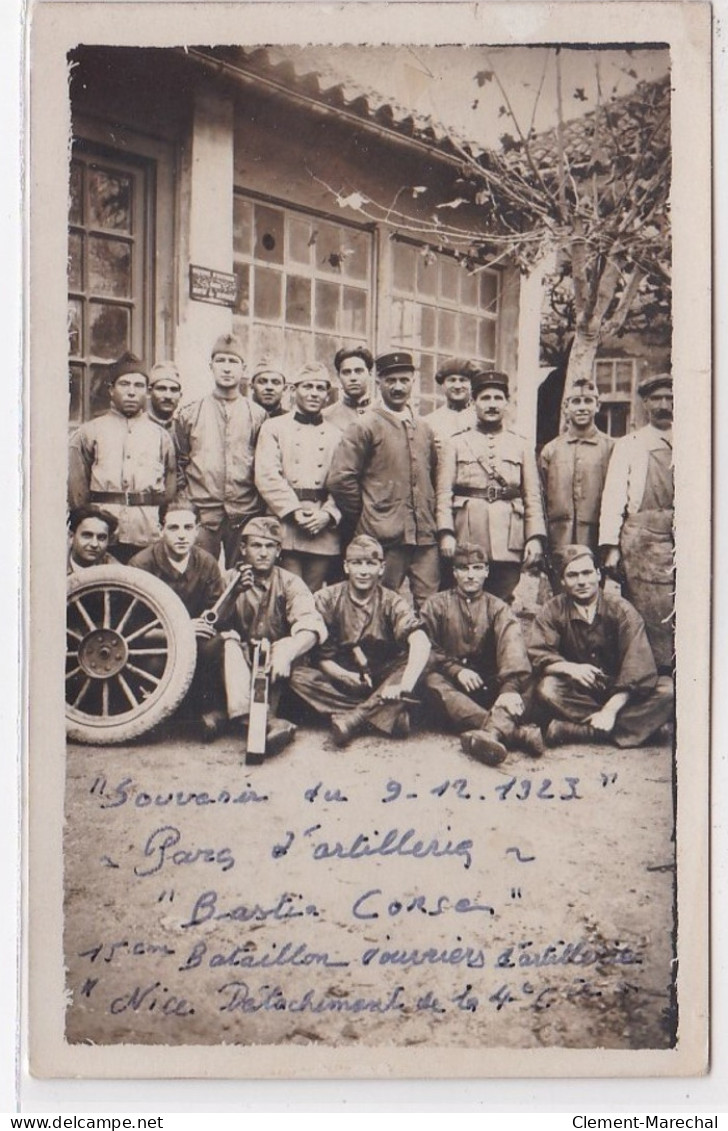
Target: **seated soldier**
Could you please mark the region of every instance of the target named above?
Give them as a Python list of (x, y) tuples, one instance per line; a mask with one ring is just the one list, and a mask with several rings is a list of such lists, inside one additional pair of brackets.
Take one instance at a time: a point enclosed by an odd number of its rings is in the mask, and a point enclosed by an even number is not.
[(166, 583), (179, 597), (193, 622), (197, 644), (197, 660), (194, 678), (187, 696), (187, 705), (200, 717), (203, 739), (213, 740), (225, 716), (223, 692), (222, 664), (223, 640), (216, 635), (215, 628), (200, 617), (220, 599), (224, 585), (219, 565), (212, 555), (195, 544), (200, 530), (199, 512), (193, 504), (181, 501), (160, 506), (161, 537), (130, 560), (129, 566), (149, 572)]
[(562, 593), (548, 601), (535, 618), (529, 649), (530, 660), (540, 680), (536, 693), (553, 717), (545, 734), (548, 745), (573, 742), (612, 742), (622, 748), (642, 745), (673, 717), (673, 686), (670, 677), (659, 677), (642, 618), (631, 604), (622, 597), (599, 591), (600, 576), (590, 549), (580, 544), (562, 547)]
[(327, 635), (325, 625), (315, 606), (313, 596), (301, 578), (275, 565), (281, 550), (283, 535), (280, 523), (275, 518), (253, 518), (242, 531), (240, 561), (237, 567), (241, 576), (241, 587), (230, 612), (223, 622), (225, 643), (224, 666), (228, 716), (242, 727), (247, 727), (250, 705), (253, 652), (256, 642), (266, 639), (272, 644), (271, 653), (269, 715), (265, 754), (272, 755), (284, 748), (295, 736), (296, 728), (291, 722), (274, 718), (280, 697), (281, 682), (289, 679), (294, 662), (318, 643), (323, 643)]
[(337, 746), (343, 746), (367, 726), (394, 737), (406, 737), (409, 732), (408, 698), (412, 693), (428, 661), (430, 645), (419, 618), (412, 608), (392, 590), (383, 587), (384, 553), (379, 541), (363, 534), (354, 538), (347, 548), (344, 565), (345, 581), (321, 590), (316, 595), (316, 606), (326, 625), (328, 640), (316, 653), (317, 668), (300, 667), (291, 675), (290, 688), (303, 700), (322, 714), (330, 714), (333, 740)]
[(86, 504), (71, 510), (68, 521), (69, 535), (69, 544), (67, 560), (67, 575), (95, 565), (103, 565), (116, 564), (116, 559), (107, 551), (118, 526), (116, 517), (101, 508)]
[(429, 598), (422, 609), (422, 618), (433, 647), (430, 669), (425, 679), (426, 696), (437, 710), (461, 735), (462, 748), (479, 761), (495, 766), (504, 761), (508, 749), (521, 749), (537, 758), (545, 752), (540, 729), (534, 725), (518, 725), (526, 710), (523, 698), (529, 688), (531, 668), (518, 621), (506, 603), (483, 590), (489, 573), (484, 549), (471, 543), (461, 543), (456, 548), (453, 560), (454, 588)]

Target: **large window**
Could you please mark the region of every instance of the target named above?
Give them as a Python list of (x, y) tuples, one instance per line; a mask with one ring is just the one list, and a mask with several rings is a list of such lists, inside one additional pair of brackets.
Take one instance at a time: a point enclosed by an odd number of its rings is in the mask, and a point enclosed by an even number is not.
[(346, 343), (364, 343), (370, 341), (372, 236), (369, 232), (236, 195), (234, 199), (234, 269), (237, 280), (237, 295), (233, 327), (244, 343), (252, 364), (266, 356), (280, 358), (289, 374), (307, 361), (316, 360), (331, 368), (335, 352)]
[(496, 270), (482, 269), (471, 273), (454, 258), (395, 238), (393, 242), (393, 279), (392, 346), (413, 351), (420, 373), (419, 410), (424, 413), (431, 411), (442, 398), (433, 377), (440, 363), (449, 356), (464, 356), (490, 366), (495, 365), (499, 298), (499, 274)]
[(633, 411), (637, 373), (637, 361), (633, 358), (606, 358), (596, 360), (594, 371), (595, 382), (600, 394), (601, 406), (596, 422), (599, 428), (611, 436), (618, 437), (624, 436), (634, 425)]
[(75, 424), (107, 409), (106, 366), (128, 349), (143, 357), (148, 351), (149, 325), (145, 279), (146, 258), (148, 175), (144, 167), (102, 159), (80, 149), (75, 150), (71, 164), (69, 212), (68, 334), (69, 338), (70, 421)]

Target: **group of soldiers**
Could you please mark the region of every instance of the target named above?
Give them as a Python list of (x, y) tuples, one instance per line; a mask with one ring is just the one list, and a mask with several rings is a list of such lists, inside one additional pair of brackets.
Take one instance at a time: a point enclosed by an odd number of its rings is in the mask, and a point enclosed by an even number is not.
[[(649, 424), (615, 442), (596, 428), (599, 394), (591, 381), (576, 382), (564, 399), (565, 430), (536, 456), (527, 441), (508, 428), (509, 378), (463, 358), (452, 358), (436, 373), (446, 404), (425, 418), (410, 407), (416, 372), (411, 354), (394, 350), (375, 359), (365, 346), (342, 347), (334, 358), (340, 397), (331, 405), (332, 379), (325, 365), (305, 364), (292, 378), (273, 362), (257, 366), (247, 387), (244, 351), (235, 335), (222, 335), (211, 349), (212, 391), (183, 407), (180, 372), (168, 361), (147, 371), (139, 358), (127, 353), (109, 369), (110, 410), (80, 426), (70, 440), (68, 573), (114, 560), (153, 573), (178, 594), (192, 619), (198, 645), (197, 667), (187, 701), (208, 741), (230, 726), (245, 734), (250, 704), (252, 648), (262, 638), (271, 642), (271, 705), (266, 752), (277, 753), (297, 732), (286, 716), (312, 712), (327, 719), (338, 747), (368, 728), (398, 739), (409, 735), (412, 716), (423, 706), (433, 721), (459, 733), (464, 751), (485, 764), (500, 765), (511, 749), (539, 758), (548, 744), (609, 741), (624, 747), (642, 745), (671, 722), (673, 710), (673, 531), (672, 382), (669, 373), (651, 377), (639, 386)], [(547, 572), (554, 596), (539, 607), (527, 640), (511, 605), (522, 570)], [(225, 597), (214, 626), (202, 614)], [(619, 578), (624, 595), (602, 581)], [(374, 372), (378, 397), (370, 400)]]

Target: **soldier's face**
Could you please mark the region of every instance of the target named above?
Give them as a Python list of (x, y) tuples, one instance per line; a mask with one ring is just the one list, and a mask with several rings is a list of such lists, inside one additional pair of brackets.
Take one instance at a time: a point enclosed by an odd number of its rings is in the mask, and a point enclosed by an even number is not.
[(485, 388), (475, 396), (475, 408), (478, 421), (483, 423), (498, 424), (503, 421), (507, 407), (507, 399), (502, 390), (495, 388)]
[(598, 408), (598, 400), (592, 395), (577, 395), (569, 398), (565, 404), (565, 415), (567, 422), (578, 427), (586, 427), (593, 424)]
[(410, 371), (402, 371), (380, 377), (378, 383), (383, 402), (388, 407), (395, 410), (402, 410), (408, 403), (411, 396), (414, 374)]
[(295, 400), (297, 408), (304, 412), (315, 415), (321, 411), (327, 401), (329, 390), (329, 385), (327, 381), (317, 379), (303, 380), (295, 386)]
[(457, 590), (465, 596), (472, 596), (479, 593), (483, 588), (489, 572), (488, 567), (485, 563), (474, 562), (466, 564), (453, 566), (453, 574)]
[(282, 375), (275, 373), (263, 373), (255, 377), (252, 382), (252, 394), (255, 401), (269, 412), (280, 405), (285, 387), (285, 382)]
[(369, 371), (364, 361), (358, 356), (344, 359), (338, 372), (341, 385), (345, 394), (352, 399), (357, 400), (364, 396), (367, 390)]
[(565, 591), (579, 604), (589, 604), (597, 597), (600, 575), (591, 558), (586, 556), (574, 559), (565, 569), (562, 576), (562, 580)]
[(277, 559), (281, 546), (274, 540), (258, 536), (252, 536), (243, 540), (243, 557), (246, 562), (251, 565), (255, 573), (265, 575), (271, 572)]
[(664, 430), (670, 427), (673, 422), (673, 393), (666, 388), (656, 390), (644, 399), (645, 405), (650, 423), (655, 427)]
[(86, 567), (98, 564), (107, 552), (110, 538), (108, 526), (103, 520), (91, 517), (83, 520), (78, 526), (71, 536), (71, 554), (73, 558), (79, 565)]
[(146, 376), (132, 373), (120, 376), (110, 388), (110, 397), (112, 405), (120, 412), (127, 417), (135, 416), (143, 409), (146, 399), (148, 388)]
[(160, 379), (150, 389), (150, 398), (151, 406), (156, 415), (164, 420), (172, 417), (179, 403), (181, 396), (181, 385), (172, 379)]
[(444, 378), (443, 383), (443, 389), (445, 394), (446, 400), (449, 405), (459, 405), (466, 404), (470, 397), (470, 382), (468, 378), (460, 374), (454, 374)]
[(344, 562), (344, 571), (354, 589), (358, 592), (363, 593), (370, 592), (378, 583), (384, 572), (384, 562), (376, 556), (367, 556), (363, 555), (347, 558)]
[(242, 359), (233, 354), (219, 352), (215, 354), (210, 362), (210, 366), (216, 386), (222, 390), (229, 390), (239, 386), (244, 376), (245, 369)]
[(171, 558), (175, 560), (181, 560), (185, 558), (196, 540), (199, 528), (197, 520), (193, 512), (184, 509), (170, 510), (166, 513), (161, 535), (165, 547)]

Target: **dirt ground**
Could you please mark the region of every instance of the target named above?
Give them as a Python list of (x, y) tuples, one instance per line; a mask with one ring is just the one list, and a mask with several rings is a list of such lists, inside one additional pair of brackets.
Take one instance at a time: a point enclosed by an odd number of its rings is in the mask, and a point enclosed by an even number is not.
[(512, 754), (498, 770), (481, 766), (465, 756), (456, 737), (417, 732), (403, 742), (365, 736), (337, 751), (324, 730), (301, 729), (292, 746), (259, 768), (241, 765), (242, 740), (232, 735), (205, 747), (179, 724), (135, 746), (98, 748), (74, 746), (68, 748), (65, 844), (65, 937), (68, 993), (67, 1038), (72, 1043), (415, 1045), (478, 1047), (667, 1048), (673, 1042), (673, 755), (668, 746), (628, 750), (562, 747), (539, 761)]

